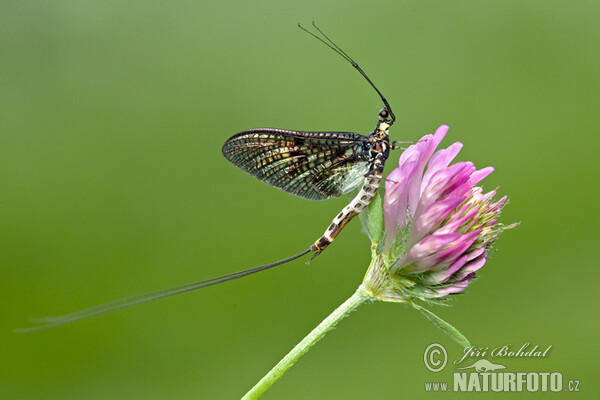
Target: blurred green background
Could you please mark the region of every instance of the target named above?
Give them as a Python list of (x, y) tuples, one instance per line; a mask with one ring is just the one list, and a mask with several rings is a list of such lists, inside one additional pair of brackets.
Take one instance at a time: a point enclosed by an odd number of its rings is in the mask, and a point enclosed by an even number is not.
[[(114, 299), (202, 279), (273, 261), (301, 251), (319, 235), (348, 200), (312, 202), (295, 198), (248, 177), (221, 158), (221, 145), (231, 134), (254, 127), (371, 132), (381, 105), (377, 95), (348, 64), (295, 26), (315, 20), (359, 62), (388, 98), (399, 120), (390, 132), (393, 140), (416, 140), (446, 122), (451, 127), (443, 146), (460, 140), (465, 146), (458, 158), (497, 169), (483, 184), (511, 197), (502, 221), (522, 223), (519, 228), (505, 233), (479, 279), (449, 308), (433, 308), (479, 346), (492, 348), (503, 344), (554, 346), (546, 359), (504, 359), (509, 371), (558, 371), (581, 382), (577, 398), (598, 398), (598, 265), (594, 247), (598, 239), (598, 156), (600, 35), (598, 2), (534, 1), (355, 1), (255, 2), (205, 0), (193, 2), (104, 1), (4, 2), (0, 3), (0, 359), (0, 399), (238, 399), (294, 345), (357, 288), (368, 265), (369, 245), (357, 220), (348, 226), (330, 249), (307, 267), (302, 261), (244, 279), (46, 331), (15, 335), (11, 329), (29, 325), (28, 317), (62, 314)], [(443, 343), (454, 360), (462, 350), (415, 311), (401, 305), (375, 304), (362, 307), (333, 331), (266, 393), (264, 399), (380, 399), (427, 398), (423, 382), (450, 381), (451, 370), (433, 374), (423, 365), (423, 350), (433, 342)], [(387, 173), (396, 165), (398, 151), (388, 160)], [(459, 394), (446, 393), (436, 398), (461, 398)]]

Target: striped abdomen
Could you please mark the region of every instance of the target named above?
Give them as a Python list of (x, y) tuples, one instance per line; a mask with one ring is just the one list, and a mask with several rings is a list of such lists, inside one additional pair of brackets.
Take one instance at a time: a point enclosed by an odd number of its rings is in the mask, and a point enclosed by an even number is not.
[(335, 217), (330, 225), (325, 232), (310, 248), (311, 251), (315, 251), (319, 253), (325, 249), (336, 237), (344, 226), (353, 218), (365, 209), (371, 202), (378, 190), (382, 176), (383, 164), (380, 169), (379, 167), (365, 178), (362, 188), (352, 201)]

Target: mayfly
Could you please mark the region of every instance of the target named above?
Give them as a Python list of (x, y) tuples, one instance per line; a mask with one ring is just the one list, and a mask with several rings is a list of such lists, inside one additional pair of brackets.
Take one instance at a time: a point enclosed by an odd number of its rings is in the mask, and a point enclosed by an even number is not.
[(221, 150), (225, 158), (244, 171), (270, 185), (293, 195), (309, 200), (325, 200), (349, 193), (362, 185), (357, 194), (333, 220), (322, 236), (305, 250), (291, 257), (268, 264), (222, 276), (114, 301), (61, 316), (32, 320), (41, 325), (18, 330), (27, 331), (47, 328), (95, 316), (127, 307), (239, 278), (286, 263), (313, 252), (313, 257), (319, 254), (331, 244), (345, 225), (367, 207), (374, 197), (379, 187), (385, 163), (391, 149), (397, 149), (400, 142), (394, 142), (390, 145), (388, 130), (395, 122), (395, 116), (387, 100), (358, 64), (338, 46), (313, 22), (316, 34), (298, 24), (299, 28), (316, 38), (349, 62), (366, 80), (378, 94), (385, 106), (380, 111), (375, 129), (367, 136), (349, 132), (308, 132), (266, 128), (242, 131), (228, 139)]

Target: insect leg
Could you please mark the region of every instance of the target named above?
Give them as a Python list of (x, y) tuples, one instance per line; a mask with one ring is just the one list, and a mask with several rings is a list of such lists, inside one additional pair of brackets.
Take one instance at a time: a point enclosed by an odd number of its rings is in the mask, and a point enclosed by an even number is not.
[(391, 146), (391, 150), (406, 150), (406, 147), (401, 146), (407, 144), (412, 145), (416, 143), (417, 142), (411, 141), (392, 141)]

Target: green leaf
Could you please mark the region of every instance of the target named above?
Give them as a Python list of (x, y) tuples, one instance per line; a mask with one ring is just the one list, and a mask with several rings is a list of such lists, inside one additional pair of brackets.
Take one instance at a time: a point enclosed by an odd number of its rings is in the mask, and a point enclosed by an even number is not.
[(438, 328), (448, 335), (451, 338), (464, 348), (471, 346), (467, 338), (459, 331), (453, 326), (436, 315), (432, 312), (416, 304), (412, 303), (410, 304), (419, 311), (430, 321)]
[(377, 244), (383, 235), (384, 227), (384, 220), (382, 199), (378, 191), (366, 210), (359, 214), (363, 229), (370, 239), (373, 244)]

